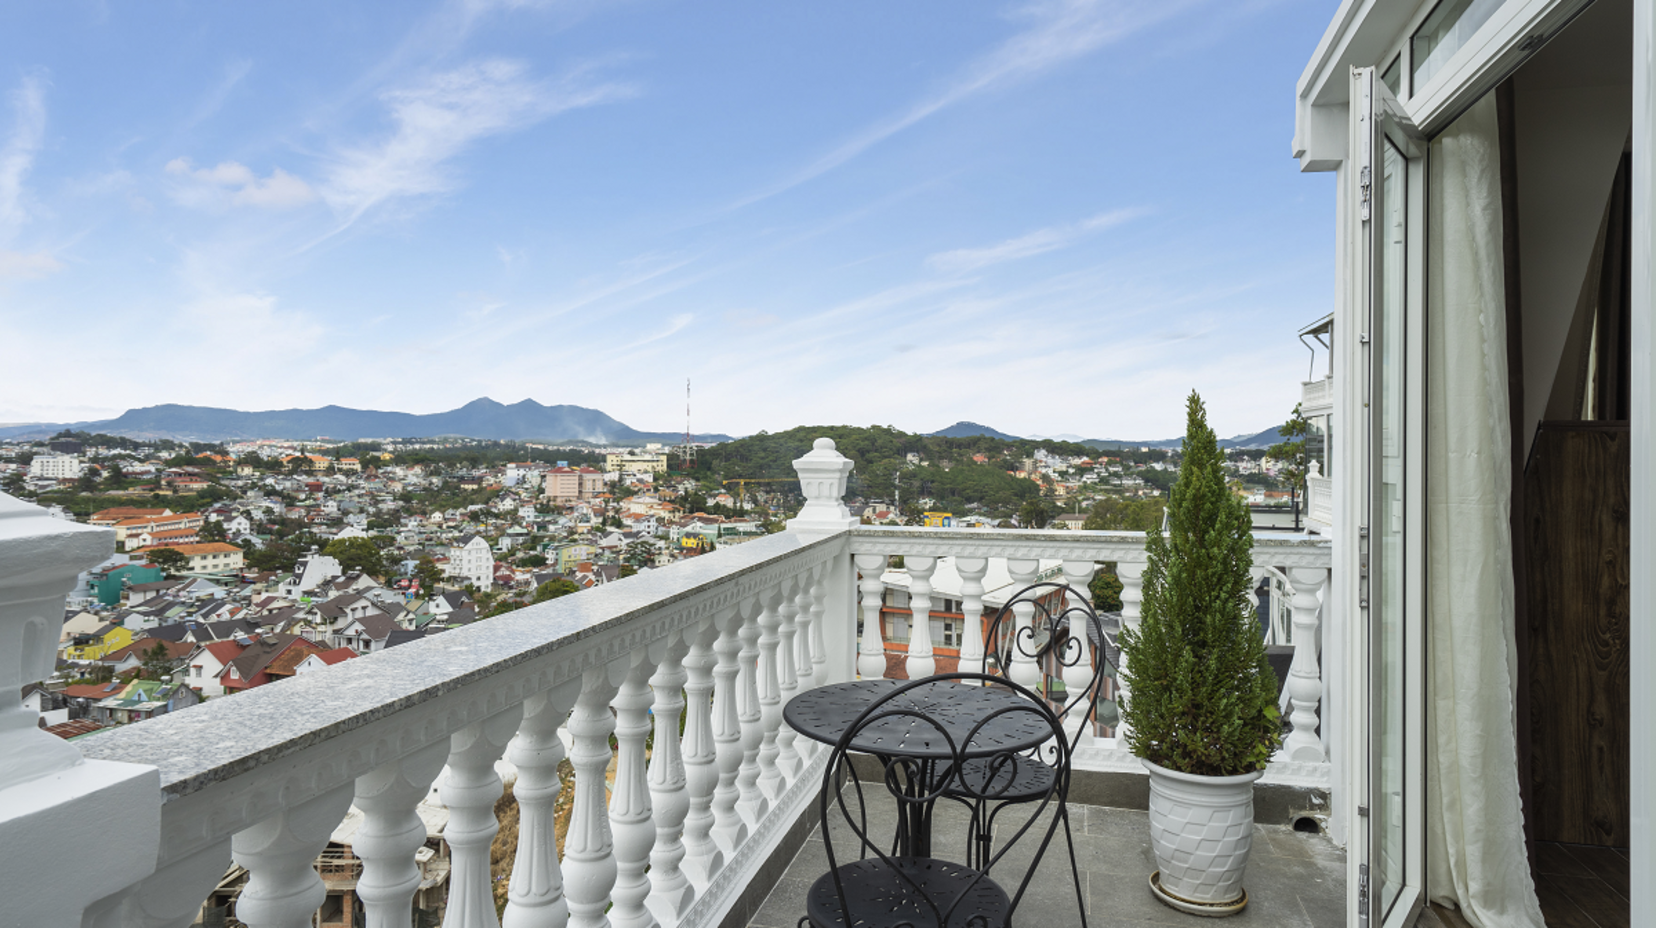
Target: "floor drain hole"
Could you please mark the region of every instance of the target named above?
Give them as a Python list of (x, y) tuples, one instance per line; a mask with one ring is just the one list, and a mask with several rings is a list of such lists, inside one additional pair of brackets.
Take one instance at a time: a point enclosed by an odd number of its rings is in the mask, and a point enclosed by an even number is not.
[(1315, 834), (1321, 831), (1319, 824), (1315, 819), (1308, 816), (1303, 816), (1296, 819), (1293, 824), (1293, 830), (1297, 832)]

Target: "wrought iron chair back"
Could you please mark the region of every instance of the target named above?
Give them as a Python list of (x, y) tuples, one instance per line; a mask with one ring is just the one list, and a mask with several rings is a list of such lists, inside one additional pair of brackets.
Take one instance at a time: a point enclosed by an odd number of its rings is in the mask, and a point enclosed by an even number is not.
[[(1061, 721), (1070, 722), (1073, 714), (1080, 713), (1080, 724), (1066, 725), (1070, 754), (1078, 748), (1081, 735), (1093, 730), (1105, 680), (1114, 673), (1119, 660), (1119, 646), (1092, 605), (1066, 584), (1043, 580), (1021, 589), (996, 612), (987, 630), (981, 673), (1017, 678), (1021, 666), (1038, 675), (1034, 680), (1020, 681), (1027, 688), (1038, 691)], [(1064, 672), (1079, 667), (1087, 674), (1084, 686), (1071, 690), (1065, 677), (1079, 677)], [(1062, 697), (1054, 697), (1052, 682), (1055, 677), (1066, 684)], [(1018, 606), (1027, 606), (1032, 613), (1028, 624), (1022, 623)]]
[[(818, 811), (831, 872), (813, 887), (801, 925), (906, 928), (1005, 928), (1024, 896), (1036, 868), (1055, 835), (1060, 814), (1041, 816), (1051, 808), (1064, 809), (1069, 787), (1068, 743), (1057, 715), (1038, 694), (1002, 676), (965, 672), (932, 676), (902, 685), (870, 705), (847, 729), (833, 749), (825, 770)], [(1013, 756), (982, 750), (981, 733), (1012, 718), (1049, 730), (1058, 745), (1060, 774), (1030, 805), (1029, 815), (981, 869), (930, 857), (902, 857), (884, 852), (879, 836), (870, 835), (868, 799), (852, 765), (858, 739), (876, 727), (908, 726), (932, 746), (928, 756), (878, 755), (885, 791), (897, 802), (899, 829), (911, 817), (905, 813), (923, 805), (927, 822), (936, 799), (964, 792), (975, 800), (991, 802), (997, 798), (953, 777), (972, 758), (997, 766), (1013, 762)], [(953, 735), (937, 720), (905, 703), (904, 695), (917, 688), (952, 681), (1006, 689), (1020, 699), (977, 720), (964, 736)], [(989, 877), (987, 870), (1027, 838), (1041, 841), (1013, 894)], [(836, 835), (835, 818), (849, 829), (856, 858)]]

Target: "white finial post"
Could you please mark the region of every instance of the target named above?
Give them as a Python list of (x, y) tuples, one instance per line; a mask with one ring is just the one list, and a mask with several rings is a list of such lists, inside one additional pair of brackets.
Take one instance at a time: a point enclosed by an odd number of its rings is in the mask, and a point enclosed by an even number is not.
[[(53, 674), (67, 595), (80, 571), (94, 567), (112, 553), (114, 532), (51, 517), (46, 510), (0, 492), (0, 867), (8, 886), (53, 886), (57, 892), (9, 893), (3, 922), (21, 925), (76, 925), (89, 904), (131, 887), (154, 872), (160, 841), (160, 781), (154, 767), (104, 761), (85, 761), (76, 747), (38, 728), (39, 717), (21, 704), (21, 688)], [(77, 880), (62, 880), (62, 860), (77, 862)]]
[(787, 523), (790, 531), (812, 533), (829, 533), (849, 529), (859, 523), (843, 503), (849, 475), (854, 463), (836, 451), (834, 440), (824, 437), (816, 440), (812, 451), (793, 462), (806, 502), (798, 516)]

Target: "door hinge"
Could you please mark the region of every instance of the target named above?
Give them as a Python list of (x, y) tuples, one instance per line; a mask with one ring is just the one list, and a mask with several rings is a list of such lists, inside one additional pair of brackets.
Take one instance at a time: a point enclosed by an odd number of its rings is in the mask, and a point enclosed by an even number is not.
[(1369, 866), (1363, 863), (1359, 868), (1358, 909), (1358, 926), (1367, 926), (1369, 922)]
[(1360, 201), (1361, 219), (1365, 222), (1369, 221), (1372, 186), (1372, 174), (1370, 166), (1365, 165), (1360, 171)]

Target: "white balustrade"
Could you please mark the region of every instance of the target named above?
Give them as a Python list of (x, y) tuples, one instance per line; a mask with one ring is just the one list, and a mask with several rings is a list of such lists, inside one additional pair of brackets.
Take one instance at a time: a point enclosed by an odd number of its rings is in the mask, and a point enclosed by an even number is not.
[(562, 928), (568, 921), (569, 911), (564, 892), (564, 879), (556, 848), (555, 810), (562, 786), (558, 768), (567, 754), (558, 733), (567, 721), (580, 691), (578, 679), (533, 696), (524, 703), (524, 716), (517, 735), (508, 746), (507, 758), (518, 771), (513, 791), (519, 807), (519, 835), (508, 894), (508, 901), (502, 920), (503, 928)]
[[(1061, 567), (1064, 579), (1069, 588), (1068, 594), (1070, 615), (1067, 630), (1070, 642), (1062, 656), (1060, 675), (1065, 687), (1066, 704), (1088, 689), (1093, 681), (1095, 670), (1092, 652), (1091, 631), (1088, 627), (1087, 613), (1083, 606), (1090, 605), (1090, 592), (1089, 585), (1096, 567), (1093, 561), (1065, 559)], [(1073, 741), (1074, 736), (1089, 720), (1082, 706), (1066, 714), (1064, 724)]]
[(618, 871), (608, 813), (605, 806), (606, 772), (612, 757), (609, 739), (617, 725), (609, 707), (620, 682), (611, 678), (626, 673), (622, 661), (587, 670), (568, 725), (572, 740), (570, 759), (576, 776), (570, 820), (567, 826), (563, 866), (570, 928), (606, 928), (610, 924), (607, 914)]
[(797, 652), (798, 621), (801, 611), (799, 604), (800, 599), (809, 595), (806, 578), (801, 577), (783, 597), (778, 609), (780, 620), (777, 631), (780, 640), (776, 650), (777, 696), (774, 709), (776, 724), (775, 740), (777, 751), (776, 764), (780, 780), (779, 789), (792, 782), (799, 772), (801, 757), (795, 746), (797, 734), (791, 727), (782, 723), (782, 708), (800, 689), (796, 660)]
[(724, 863), (723, 852), (712, 836), (715, 821), (713, 799), (719, 779), (713, 717), (714, 664), (718, 661), (713, 648), (720, 632), (710, 617), (690, 632), (690, 648), (683, 662), (686, 670), (685, 694), (686, 714), (683, 738), (683, 761), (688, 809), (683, 825), (684, 869), (698, 894), (705, 891)]
[(779, 633), (784, 611), (790, 604), (791, 598), (784, 589), (770, 589), (764, 593), (758, 620), (760, 635), (758, 639), (757, 689), (761, 720), (761, 738), (757, 761), (760, 772), (758, 786), (766, 801), (774, 801), (780, 794), (784, 783), (779, 762), (779, 739), (782, 717), (779, 671), (779, 653), (782, 640)]
[(649, 928), (657, 923), (645, 904), (651, 885), (646, 873), (656, 834), (652, 821), (652, 804), (646, 765), (646, 742), (652, 727), (649, 716), (653, 698), (649, 683), (654, 670), (646, 652), (634, 654), (631, 665), (612, 703), (615, 710), (615, 734), (617, 742), (615, 782), (610, 796), (609, 815), (617, 872), (612, 894), (613, 907), (608, 914), (613, 928)]
[(452, 852), (448, 899), (442, 928), (498, 928), (491, 870), (491, 844), (500, 827), (493, 808), (503, 793), (503, 785), (495, 767), (522, 720), (524, 708), (520, 702), (454, 733), (448, 757), (448, 770), (438, 791), (449, 812), (449, 820), (443, 834)]
[(686, 704), (684, 692), (688, 677), (682, 662), (689, 648), (682, 636), (670, 641), (649, 683), (654, 695), (652, 710), (654, 730), (648, 777), (656, 840), (649, 856), (650, 895), (647, 901), (658, 922), (666, 924), (675, 923), (686, 912), (693, 897), (693, 886), (681, 865), (687, 853), (682, 837), (690, 806), (685, 769), (682, 761), (679, 726)]
[(1319, 626), (1321, 603), (1318, 593), (1327, 581), (1328, 571), (1322, 568), (1290, 568), (1289, 579), (1293, 586), (1291, 602), (1294, 632), (1294, 650), (1287, 687), (1292, 704), (1290, 719), (1292, 730), (1285, 742), (1283, 752), (1289, 760), (1319, 762), (1326, 759), (1323, 743), (1317, 734), (1318, 710), (1322, 688), (1318, 651), (1320, 639)]
[(713, 673), (715, 681), (712, 721), (718, 771), (718, 778), (712, 801), (712, 807), (715, 823), (713, 833), (727, 859), (745, 842), (748, 831), (746, 821), (739, 810), (740, 788), (738, 784), (743, 757), (740, 688), (740, 648), (739, 631), (744, 622), (740, 608), (730, 607), (721, 611), (715, 620), (719, 632), (716, 645), (717, 662)]
[[(1011, 652), (1013, 658), (1007, 675), (1015, 682), (1030, 689), (1038, 687), (1043, 677), (1043, 671), (1036, 661), (1035, 633), (1033, 625), (1037, 605), (1030, 597), (1020, 597), (1011, 604), (1014, 620)], [(1031, 558), (1008, 559), (1007, 565), (1014, 593), (1034, 583), (1039, 571), (1039, 560)]]
[(985, 652), (983, 637), (983, 598), (985, 591), (983, 581), (988, 569), (988, 558), (955, 558), (955, 568), (962, 581), (962, 600), (963, 622), (959, 671), (979, 673), (985, 670), (984, 662)]
[[(251, 928), (308, 928), (327, 891), (313, 864), (352, 803), (353, 788), (349, 782), (319, 796), (288, 808), (238, 833), (232, 843), (232, 855), (236, 863), (247, 869), (250, 876), (235, 905), (235, 917)], [(485, 878), (487, 862), (485, 845)]]
[(448, 755), (448, 745), (440, 741), (378, 767), (356, 780), (354, 804), (365, 816), (352, 844), (353, 853), (364, 862), (356, 891), (363, 902), (367, 928), (411, 928), (412, 903), (422, 878), (414, 857), (426, 840), (427, 828), (415, 809), (443, 768)]
[[(1120, 562), (1117, 568), (1117, 577), (1122, 583), (1120, 598), (1122, 603), (1121, 624), (1123, 630), (1138, 630), (1142, 615), (1144, 563)], [(1124, 705), (1130, 698), (1130, 688), (1122, 675), (1117, 676), (1116, 697), (1118, 705)], [(1124, 715), (1116, 726), (1116, 739), (1119, 744), (1126, 744), (1129, 736), (1129, 725)], [(1124, 668), (1129, 662), (1124, 651), (1120, 659)]]
[(910, 611), (908, 657), (905, 665), (908, 678), (912, 680), (934, 675), (937, 670), (930, 630), (931, 590), (931, 579), (936, 567), (936, 558), (921, 556), (905, 556), (905, 565), (909, 578)]
[(738, 654), (738, 675), (737, 680), (738, 714), (741, 730), (741, 764), (737, 776), (738, 808), (750, 826), (756, 825), (768, 812), (769, 802), (760, 784), (762, 773), (759, 759), (764, 739), (764, 723), (759, 686), (760, 628), (761, 617), (767, 609), (756, 599), (745, 602), (740, 612), (742, 619), (739, 636), (741, 648)]
[(853, 559), (860, 576), (861, 610), (862, 614), (861, 637), (857, 667), (859, 676), (864, 679), (882, 679), (886, 672), (887, 664), (880, 617), (884, 593), (883, 575), (887, 567), (888, 559), (885, 555), (859, 554)]
[[(236, 902), (237, 917), (255, 928), (311, 925), (324, 891), (312, 863), (354, 799), (363, 816), (351, 848), (363, 863), (357, 890), (370, 926), (409, 926), (426, 829), (415, 809), (435, 777), (450, 817), (444, 836), (451, 852), (444, 928), (496, 928), (490, 861), (502, 751), (517, 771), (518, 836), (503, 928), (673, 928), (719, 924), (812, 801), (826, 751), (782, 725), (781, 709), (793, 695), (847, 676), (884, 677), (888, 664), (881, 617), (889, 558), (904, 557), (912, 614), (905, 667), (912, 678), (936, 671), (930, 627), (937, 558), (951, 557), (961, 580), (961, 668), (981, 668), (984, 584), (994, 558), (1003, 558), (1014, 590), (1060, 570), (1072, 596), (1084, 598), (1096, 562), (1114, 563), (1123, 585), (1123, 627), (1137, 627), (1142, 603), (1143, 535), (1120, 532), (999, 532), (858, 527), (840, 500), (850, 465), (825, 439), (796, 464), (809, 502), (788, 531), (309, 674), (71, 744), (40, 734), (14, 694), (50, 672), (62, 597), (75, 573), (106, 555), (110, 533), (56, 520), (0, 494), (0, 652), (22, 654), (22, 661), (0, 662), (0, 864), (20, 887), (53, 886), (55, 867), (70, 859), (92, 889), (26, 891), (7, 898), (7, 915), (20, 924), (186, 928), (234, 858), (249, 874)], [(1303, 781), (1328, 768), (1317, 721), (1323, 684), (1317, 647), (1329, 561), (1327, 542), (1303, 536), (1258, 536), (1254, 560), (1290, 577), (1296, 651), (1288, 685), (1292, 731), (1278, 760)], [(122, 847), (118, 856), (39, 841), (18, 843), (14, 797), (48, 775), (56, 792), (44, 808), (75, 835), (90, 821)], [(1083, 739), (1078, 769), (1133, 770), (1118, 739)], [(1058, 672), (1071, 693), (1090, 682), (1094, 657), (1084, 650), (1079, 662)], [(564, 796), (559, 774), (566, 723), (574, 791)], [(553, 818), (561, 797), (570, 804), (561, 861)], [(1011, 667), (1014, 680), (1037, 683), (1042, 669), (1027, 658)], [(1034, 606), (1016, 609), (1017, 633), (1028, 635)], [(1069, 634), (1089, 649), (1085, 628), (1072, 624)]]
[[(802, 636), (802, 641), (808, 641), (810, 674), (807, 679), (802, 668), (801, 690), (812, 688), (829, 682), (829, 659), (825, 642), (825, 615), (827, 610), (829, 565), (825, 562), (813, 568), (811, 572), (811, 603), (809, 613), (809, 634)], [(854, 631), (856, 620), (852, 615), (850, 625)]]

